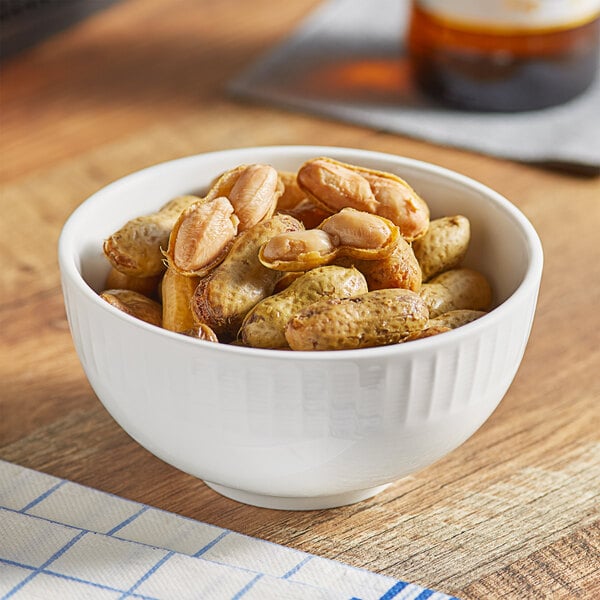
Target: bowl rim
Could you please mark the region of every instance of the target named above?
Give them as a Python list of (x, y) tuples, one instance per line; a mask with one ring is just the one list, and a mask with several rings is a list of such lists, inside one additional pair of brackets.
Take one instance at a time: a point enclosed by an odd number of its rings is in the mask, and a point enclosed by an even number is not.
[[(432, 350), (454, 344), (461, 337), (469, 336), (485, 325), (491, 326), (515, 305), (525, 298), (537, 297), (543, 266), (543, 250), (539, 236), (528, 218), (507, 198), (484, 184), (468, 176), (433, 163), (390, 153), (346, 147), (313, 145), (268, 145), (241, 147), (195, 154), (157, 163), (123, 176), (102, 187), (84, 200), (68, 217), (61, 230), (58, 243), (58, 260), (61, 277), (71, 282), (85, 297), (115, 316), (154, 335), (162, 335), (181, 343), (225, 353), (249, 357), (289, 360), (350, 360), (378, 358), (384, 356), (411, 354), (425, 349)], [(135, 318), (105, 302), (84, 279), (77, 265), (79, 256), (73, 247), (78, 223), (92, 204), (122, 186), (134, 184), (139, 179), (143, 179), (151, 172), (171, 169), (186, 162), (194, 162), (202, 158), (233, 157), (237, 154), (247, 154), (253, 151), (269, 153), (290, 157), (299, 153), (317, 156), (331, 156), (339, 160), (355, 159), (357, 155), (366, 160), (395, 162), (400, 165), (424, 172), (432, 173), (462, 186), (466, 186), (483, 195), (511, 217), (518, 226), (526, 244), (528, 264), (522, 280), (510, 296), (479, 319), (444, 334), (413, 341), (409, 344), (395, 344), (368, 348), (320, 351), (293, 351), (285, 349), (272, 349), (254, 348), (204, 341), (170, 331)]]

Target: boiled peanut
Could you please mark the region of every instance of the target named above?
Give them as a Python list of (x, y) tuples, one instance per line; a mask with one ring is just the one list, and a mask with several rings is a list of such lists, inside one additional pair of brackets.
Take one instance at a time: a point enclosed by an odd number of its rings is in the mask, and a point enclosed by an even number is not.
[(351, 207), (355, 209), (372, 213), (376, 213), (378, 203), (367, 180), (351, 165), (346, 164), (324, 157), (309, 160), (300, 167), (297, 174), (297, 181), (300, 188), (326, 210), (332, 213), (336, 212), (346, 207)]
[(269, 268), (284, 271), (304, 271), (320, 265), (325, 265), (335, 257), (337, 249), (331, 236), (325, 232), (318, 229), (289, 232), (275, 236), (263, 245), (259, 251), (259, 259), (263, 265)]
[(283, 192), (278, 200), (276, 210), (280, 212), (287, 212), (288, 210), (293, 209), (306, 199), (306, 194), (298, 185), (295, 172), (279, 171), (279, 178), (283, 185)]
[(263, 299), (271, 294), (276, 283), (281, 276), (280, 272), (264, 267), (258, 259), (258, 251), (261, 245), (277, 234), (301, 229), (302, 224), (288, 215), (278, 214), (269, 219), (261, 222), (242, 233), (236, 238), (225, 260), (208, 275), (201, 279), (192, 299), (192, 310), (197, 321), (208, 324), (220, 338), (235, 337), (243, 319), (250, 309)]
[(203, 276), (223, 260), (238, 230), (239, 219), (234, 213), (234, 208), (228, 199), (222, 195), (213, 199), (202, 199), (189, 206), (182, 212), (174, 225), (169, 237), (168, 246), (165, 255), (171, 268), (183, 275), (190, 275)]
[(220, 196), (227, 197), (234, 209), (235, 214), (239, 221), (239, 232), (244, 231), (259, 222), (270, 217), (274, 212), (279, 198), (284, 190), (284, 184), (280, 181), (277, 171), (269, 165), (251, 164), (253, 165), (242, 165), (226, 172), (214, 182), (206, 195), (206, 199), (211, 200)]
[(414, 333), (407, 337), (404, 341), (411, 341), (416, 339), (420, 339), (447, 332), (462, 326), (475, 320), (486, 314), (486, 312), (475, 310), (461, 309), (447, 312), (442, 314), (435, 318), (429, 319), (422, 331)]
[(300, 271), (293, 271), (289, 272), (283, 273), (281, 277), (277, 282), (272, 293), (276, 294), (286, 289), (291, 283), (304, 274), (304, 272)]
[(356, 259), (368, 259), (373, 260), (390, 255), (400, 237), (398, 228), (390, 221), (379, 216), (349, 208), (345, 208), (324, 220), (317, 229), (303, 231), (292, 234), (282, 234), (271, 239), (260, 249), (259, 258), (264, 265), (270, 268), (288, 271), (299, 270), (303, 271), (328, 264), (338, 257), (346, 256)]
[(199, 200), (197, 196), (180, 196), (169, 202), (158, 211), (148, 215), (138, 217), (129, 221), (120, 229), (104, 241), (103, 248), (105, 254), (114, 268), (125, 274), (137, 277), (148, 277), (157, 276), (163, 273), (166, 267), (163, 261), (162, 248), (166, 248), (170, 233), (181, 212), (189, 205)]
[(126, 289), (138, 292), (150, 298), (154, 298), (158, 295), (158, 291), (161, 281), (161, 275), (149, 277), (135, 277), (124, 274), (112, 267), (111, 268), (106, 279), (104, 289)]
[(246, 316), (241, 326), (240, 335), (244, 344), (255, 347), (268, 348), (279, 348), (287, 346), (285, 330), (288, 320), (303, 308), (319, 300), (335, 297), (340, 298), (351, 297), (366, 293), (368, 289), (363, 275), (357, 269), (334, 266), (325, 266), (312, 269), (291, 283), (284, 291), (268, 297), (257, 304)]
[(427, 326), (423, 329), (419, 331), (411, 333), (407, 337), (402, 340), (402, 342), (407, 342), (434, 336), (446, 332), (451, 331), (450, 327), (439, 325), (430, 325), (432, 326)]
[(290, 320), (286, 328), (285, 335), (289, 345), (294, 350), (330, 350), (363, 348), (397, 343), (411, 333), (422, 329), (429, 316), (426, 305), (419, 295), (409, 290), (399, 289), (374, 290), (352, 298), (324, 300), (311, 304)]
[(390, 254), (396, 241), (400, 237), (398, 228), (389, 220), (379, 216), (349, 208), (343, 209), (324, 220), (319, 226), (319, 229), (329, 234), (334, 240), (336, 246), (341, 249), (351, 249), (352, 256), (358, 259), (376, 259)]
[(197, 324), (189, 329), (181, 332), (182, 333), (187, 336), (202, 340), (207, 341), (218, 343), (218, 339), (215, 333), (208, 325), (204, 324)]
[(427, 323), (427, 327), (447, 327), (450, 329), (456, 329), (474, 321), (488, 313), (484, 310), (471, 310), (464, 308), (463, 309), (453, 310), (444, 313), (432, 319)]
[(393, 288), (402, 288), (417, 292), (420, 288), (422, 279), (421, 270), (411, 247), (403, 238), (399, 237), (391, 254), (387, 257), (377, 260), (354, 260), (350, 258), (336, 258), (334, 263), (344, 266), (352, 265), (362, 272), (366, 279), (370, 290)]
[(306, 229), (310, 229), (318, 227), (330, 214), (329, 212), (324, 210), (309, 199), (305, 198), (293, 207), (288, 209), (280, 210), (292, 216), (302, 222)]
[(162, 284), (162, 327), (170, 331), (181, 332), (185, 331), (195, 326), (195, 321), (191, 310), (190, 303), (191, 299), (199, 281), (199, 277), (195, 277), (185, 276), (180, 274), (172, 268), (168, 268), (163, 277)]
[(404, 180), (386, 173), (368, 170), (362, 173), (363, 177), (370, 183), (371, 189), (379, 204), (377, 214), (387, 218), (398, 225), (404, 238), (409, 242), (420, 238), (427, 230), (429, 223), (429, 207), (425, 202)]
[(204, 197), (207, 200), (211, 200), (215, 198), (223, 196), (225, 197), (229, 197), (231, 190), (242, 172), (246, 169), (248, 165), (243, 164), (222, 173), (215, 178), (211, 183)]
[(451, 329), (455, 329), (478, 319), (482, 316), (486, 314), (486, 311), (480, 310), (459, 309), (446, 312), (432, 319), (428, 322), (427, 327), (432, 327), (443, 326)]
[(112, 289), (103, 291), (100, 295), (108, 303), (131, 316), (160, 327), (162, 326), (162, 308), (159, 303), (137, 292), (129, 290)]
[(447, 271), (435, 277), (421, 287), (419, 293), (427, 305), (432, 319), (444, 313), (458, 309), (485, 310), (490, 307), (492, 299), (492, 293), (490, 285), (484, 275), (471, 269), (460, 268)]
[(390, 220), (399, 227), (401, 233), (408, 242), (421, 237), (426, 232), (429, 222), (429, 209), (423, 199), (402, 179), (392, 174), (347, 164), (325, 157), (308, 160), (300, 168), (297, 175), (298, 185), (317, 203), (330, 212), (336, 212), (345, 207), (349, 207), (379, 215)]
[(279, 171), (279, 177), (284, 186), (284, 190), (277, 203), (276, 212), (283, 212), (292, 216), (302, 222), (306, 229), (311, 229), (318, 226), (331, 212), (325, 211), (311, 201), (297, 183), (296, 173)]
[(277, 205), (277, 201), (283, 190), (283, 185), (278, 178), (278, 173), (274, 168), (268, 165), (250, 165), (242, 172), (232, 188), (228, 197), (235, 210), (235, 214), (239, 219), (239, 225), (240, 231), (244, 231), (261, 221), (272, 216)]
[(432, 220), (425, 235), (413, 242), (413, 250), (422, 270), (423, 281), (427, 281), (432, 277), (442, 272), (459, 266), (467, 251), (470, 239), (470, 224), (468, 219), (461, 215), (455, 215)]

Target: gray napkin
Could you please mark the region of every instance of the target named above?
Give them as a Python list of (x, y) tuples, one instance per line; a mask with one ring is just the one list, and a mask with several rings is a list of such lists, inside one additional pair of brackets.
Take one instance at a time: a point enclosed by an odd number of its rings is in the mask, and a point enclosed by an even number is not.
[(439, 105), (417, 91), (410, 80), (403, 38), (406, 30), (409, 4), (407, 0), (329, 0), (306, 19), (292, 36), (229, 83), (229, 92), (238, 97), (272, 103), (289, 108), (302, 110), (385, 131), (402, 134), (444, 145), (463, 148), (514, 160), (537, 163), (584, 172), (600, 173), (600, 78), (582, 95), (566, 104), (542, 110), (519, 113), (484, 113), (453, 110)]

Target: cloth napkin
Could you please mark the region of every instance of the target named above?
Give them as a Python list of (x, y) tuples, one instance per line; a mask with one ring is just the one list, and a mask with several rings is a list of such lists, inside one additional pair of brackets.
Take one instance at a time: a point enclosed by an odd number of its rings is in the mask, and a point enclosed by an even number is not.
[(402, 134), (444, 145), (468, 149), (505, 158), (592, 173), (600, 172), (600, 76), (584, 94), (563, 105), (542, 110), (517, 113), (484, 113), (453, 110), (435, 103), (416, 90), (410, 79), (404, 41), (408, 20), (408, 0), (373, 0), (366, 2), (351, 0), (328, 0), (301, 24), (295, 33), (231, 81), (228, 90), (237, 97), (272, 103), (390, 132)]
[(5, 599), (82, 600), (139, 598), (149, 600), (185, 599), (304, 600), (454, 600), (451, 596), (415, 585), (187, 518), (0, 460), (0, 598)]

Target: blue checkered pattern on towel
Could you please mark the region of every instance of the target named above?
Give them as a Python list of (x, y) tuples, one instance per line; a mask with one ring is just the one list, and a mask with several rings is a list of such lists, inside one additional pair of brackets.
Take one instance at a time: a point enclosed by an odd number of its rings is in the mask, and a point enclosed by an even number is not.
[(183, 517), (5, 462), (0, 461), (0, 598), (5, 599), (115, 599), (136, 598), (150, 600), (186, 599), (235, 600), (295, 599), (326, 600), (451, 600), (450, 596), (408, 583)]

